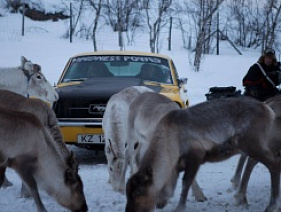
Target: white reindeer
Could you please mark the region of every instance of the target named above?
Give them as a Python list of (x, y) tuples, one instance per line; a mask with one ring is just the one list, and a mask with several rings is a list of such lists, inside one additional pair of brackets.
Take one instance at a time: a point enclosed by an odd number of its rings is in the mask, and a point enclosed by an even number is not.
[(270, 172), (271, 176), (271, 193), (270, 202), (266, 210), (268, 212), (274, 212), (279, 210), (280, 163), (279, 149), (275, 149), (268, 145), (268, 139), (272, 129), (275, 119), (275, 115), (271, 108), (263, 103), (248, 97), (240, 97), (209, 101), (184, 109), (173, 110), (164, 116), (156, 127), (153, 135), (151, 138), (150, 145), (142, 161), (138, 171), (128, 181), (126, 187), (127, 204), (126, 205), (126, 212), (153, 212), (158, 203), (167, 201), (173, 194), (177, 179), (180, 171), (184, 171), (181, 196), (177, 207), (175, 211), (180, 212), (185, 211), (186, 200), (189, 188), (195, 177), (200, 165), (206, 162), (218, 162), (228, 158), (237, 153), (243, 152), (255, 160), (264, 164)]
[[(38, 190), (38, 186), (44, 190), (50, 195), (61, 205), (74, 212), (85, 212), (88, 210), (83, 190), (83, 185), (79, 175), (68, 167), (63, 160), (60, 153), (58, 152), (51, 135), (35, 116), (30, 113), (22, 112), (0, 108), (0, 118), (1, 122), (0, 129), (0, 174), (7, 167), (14, 169), (28, 187), (32, 196), (34, 199), (38, 212), (45, 212), (47, 211), (42, 202)], [(3, 181), (3, 176), (0, 179), (0, 186)]]
[[(44, 102), (38, 99), (29, 99), (19, 94), (6, 90), (0, 89), (0, 107), (13, 110), (20, 111), (30, 112), (38, 118), (42, 125), (46, 127), (49, 131), (53, 137), (52, 143), (53, 141), (66, 164), (75, 172), (78, 172), (78, 161), (73, 152), (68, 149), (64, 142), (54, 111)], [(5, 187), (12, 185), (6, 178), (2, 186)], [(24, 188), (22, 191), (22, 196), (26, 197), (29, 196), (26, 190)]]
[(52, 103), (58, 100), (58, 95), (53, 86), (50, 84), (42, 73), (40, 65), (33, 63), (22, 56), (21, 59), (21, 66), (8, 68), (0, 68), (0, 89), (9, 90), (22, 95), (26, 97), (33, 97), (38, 98), (46, 102)]
[(127, 132), (127, 122), (129, 110), (129, 106), (132, 101), (140, 94), (144, 92), (152, 92), (154, 91), (144, 86), (133, 86), (124, 89), (112, 96), (108, 102), (103, 118), (102, 123), (102, 127), (104, 132), (105, 140), (105, 154), (108, 162), (109, 182), (112, 186), (117, 192), (119, 183), (125, 155), (125, 148)]

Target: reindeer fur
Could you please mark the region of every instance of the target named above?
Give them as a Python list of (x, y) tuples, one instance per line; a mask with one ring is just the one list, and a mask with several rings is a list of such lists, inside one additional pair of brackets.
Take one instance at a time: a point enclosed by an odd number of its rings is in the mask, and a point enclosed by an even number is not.
[(243, 152), (259, 162), (263, 163), (270, 170), (272, 187), (270, 202), (266, 210), (270, 212), (279, 210), (280, 163), (280, 159), (277, 155), (276, 149), (272, 149), (268, 142), (268, 138), (271, 131), (275, 119), (273, 110), (265, 104), (248, 97), (222, 99), (206, 102), (184, 109), (173, 110), (164, 116), (156, 127), (153, 135), (150, 141), (150, 146), (145, 154), (138, 171), (127, 182), (126, 194), (127, 198), (126, 212), (150, 212), (154, 210), (158, 202), (160, 194), (162, 199), (169, 199), (174, 188), (180, 171), (184, 170), (182, 182), (182, 190), (179, 202), (175, 211), (180, 212), (185, 211), (186, 200), (189, 188), (195, 177), (200, 166), (206, 162), (217, 162), (228, 158), (237, 153)]
[(15, 170), (30, 190), (31, 195), (34, 199), (38, 212), (45, 212), (46, 210), (39, 195), (38, 186), (46, 191), (50, 195), (55, 198), (58, 203), (72, 211), (81, 212), (87, 212), (87, 207), (83, 189), (83, 185), (79, 175), (73, 171), (66, 165), (52, 140), (53, 139), (49, 132), (34, 115), (26, 112), (22, 112), (0, 108), (0, 118), (1, 122), (0, 129), (0, 169), (9, 167)]
[(15, 67), (0, 68), (0, 89), (5, 89), (17, 93), (26, 97), (33, 96), (47, 102), (52, 103), (58, 100), (58, 95), (53, 86), (47, 81), (46, 77), (42, 73), (40, 65), (32, 63), (24, 57), (22, 55), (21, 60), (21, 66)]
[(105, 153), (107, 160), (108, 164), (109, 182), (112, 186), (114, 190), (124, 193), (123, 189), (118, 190), (118, 186), (120, 181), (121, 173), (124, 161), (125, 153), (125, 146), (127, 142), (127, 122), (129, 110), (129, 106), (134, 99), (139, 95), (144, 92), (152, 92), (154, 91), (144, 86), (133, 86), (124, 89), (112, 96), (108, 102), (106, 110), (103, 117), (102, 125), (104, 133), (105, 139)]

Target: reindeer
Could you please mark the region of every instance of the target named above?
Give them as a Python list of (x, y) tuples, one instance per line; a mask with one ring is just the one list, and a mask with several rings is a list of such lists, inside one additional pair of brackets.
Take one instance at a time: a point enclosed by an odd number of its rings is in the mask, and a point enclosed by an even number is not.
[[(231, 183), (232, 181), (233, 188), (237, 189), (239, 187), (241, 176), (243, 169), (245, 163), (248, 158), (249, 157), (245, 154), (241, 154), (233, 177), (231, 179)], [(281, 112), (280, 108), (281, 102), (281, 95), (277, 95), (273, 97), (266, 100), (265, 103), (269, 105), (273, 110), (277, 119), (277, 123), (281, 116)], [(281, 141), (274, 141), (278, 143), (281, 142)], [(276, 134), (277, 130), (276, 132), (273, 132)]]
[[(120, 180), (119, 190), (124, 190), (125, 184), (125, 176), (128, 164), (132, 165), (131, 166), (131, 172), (136, 173), (144, 156), (144, 155), (148, 148), (151, 136), (153, 135), (155, 127), (161, 118), (170, 111), (180, 109), (179, 105), (168, 98), (160, 94), (151, 92), (149, 93), (146, 92), (141, 94), (133, 100), (129, 107), (128, 124), (127, 144), (125, 151), (125, 162), (123, 165), (122, 174)], [(206, 198), (201, 190), (198, 185), (196, 181), (193, 182), (192, 188), (196, 201), (205, 201)], [(158, 207), (161, 208), (166, 204), (165, 200), (164, 202), (158, 202)]]
[[(232, 181), (233, 185), (237, 190), (236, 195), (235, 193), (235, 198), (238, 205), (240, 204), (247, 205), (248, 203), (246, 196), (246, 192), (248, 184), (249, 179), (252, 171), (255, 166), (257, 165), (258, 161), (253, 159), (249, 157), (245, 154), (242, 154), (240, 158), (237, 166), (236, 171), (231, 181)], [(280, 151), (281, 149), (281, 111), (280, 107), (281, 103), (281, 95), (277, 95), (275, 96), (270, 98), (265, 101), (266, 104), (270, 107), (271, 107), (275, 114), (275, 120), (270, 134), (269, 135), (268, 141), (268, 145), (271, 149), (275, 149), (276, 151)], [(247, 160), (242, 179), (240, 182), (243, 167), (246, 160)]]
[[(20, 111), (30, 112), (38, 118), (42, 125), (46, 127), (50, 132), (53, 137), (52, 143), (54, 141), (57, 148), (62, 157), (65, 162), (74, 172), (78, 173), (78, 161), (74, 153), (67, 148), (65, 144), (59, 127), (57, 121), (56, 116), (53, 110), (44, 102), (38, 99), (29, 99), (19, 94), (9, 91), (0, 89), (0, 107), (13, 110)], [(5, 178), (5, 180), (2, 186), (5, 187), (13, 185)], [(29, 196), (28, 192), (23, 188), (25, 188), (23, 184), (22, 196), (27, 197)]]
[(21, 58), (21, 66), (8, 68), (3, 68), (5, 67), (0, 68), (0, 89), (8, 90), (22, 95), (26, 97), (35, 97), (51, 104), (58, 100), (58, 95), (53, 86), (48, 82), (46, 78), (43, 74), (41, 70), (41, 65), (35, 64), (28, 60), (23, 56)]
[(128, 181), (126, 187), (127, 204), (126, 205), (126, 212), (149, 212), (154, 211), (156, 205), (160, 202), (167, 201), (173, 194), (178, 176), (180, 171), (184, 171), (182, 182), (182, 189), (180, 199), (177, 207), (175, 211), (180, 212), (185, 210), (187, 196), (189, 188), (195, 177), (200, 165), (206, 162), (219, 162), (241, 152), (262, 163), (269, 169), (271, 176), (271, 193), (270, 202), (265, 211), (270, 212), (279, 210), (280, 162), (279, 152), (268, 144), (267, 139), (271, 132), (275, 117), (274, 113), (270, 107), (263, 103), (248, 97), (240, 97), (236, 98), (220, 99), (201, 103), (186, 109), (173, 110), (164, 116), (157, 125), (154, 133), (150, 140), (150, 146), (145, 154), (138, 171)]
[[(46, 129), (34, 115), (26, 112), (22, 112), (0, 108), (0, 118), (1, 122), (0, 129), (0, 174), (7, 166), (15, 170), (29, 189), (32, 196), (35, 202), (38, 212), (45, 212), (47, 211), (42, 202), (38, 191), (38, 187), (42, 188), (50, 195), (55, 198), (58, 203), (63, 206), (74, 212), (85, 212), (88, 210), (83, 190), (83, 184), (79, 175), (68, 167), (63, 160), (54, 143), (53, 138)], [(3, 181), (3, 176), (0, 179), (0, 186)]]
[(125, 149), (127, 130), (127, 122), (129, 110), (129, 106), (134, 99), (139, 95), (144, 92), (152, 92), (154, 91), (144, 86), (133, 86), (124, 89), (119, 92), (111, 97), (107, 104), (106, 110), (103, 117), (102, 123), (102, 127), (104, 132), (105, 142), (105, 153), (107, 160), (108, 164), (109, 182), (112, 186), (115, 191), (119, 191), (124, 193), (124, 189), (118, 190), (119, 183), (125, 155)]

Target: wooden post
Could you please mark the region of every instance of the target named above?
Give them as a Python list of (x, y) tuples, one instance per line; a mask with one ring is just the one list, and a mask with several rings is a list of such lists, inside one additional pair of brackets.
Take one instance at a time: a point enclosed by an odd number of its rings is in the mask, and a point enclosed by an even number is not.
[(243, 54), (239, 51), (239, 50), (234, 44), (230, 39), (229, 41), (229, 39), (223, 32), (219, 30), (220, 34), (226, 38), (226, 39), (237, 52), (241, 55)]
[(219, 34), (219, 12), (217, 12), (217, 55), (219, 55), (219, 38), (220, 40), (219, 36), (220, 32)]
[(168, 40), (169, 38), (168, 43), (168, 50), (171, 51), (171, 43), (172, 29), (172, 17), (170, 17), (170, 23), (169, 32), (169, 36)]
[(70, 43), (72, 43), (72, 36), (73, 32), (72, 27), (72, 5), (70, 1)]
[(25, 23), (25, 5), (23, 5), (22, 18), (22, 36), (24, 36), (24, 31), (25, 25), (24, 27)]

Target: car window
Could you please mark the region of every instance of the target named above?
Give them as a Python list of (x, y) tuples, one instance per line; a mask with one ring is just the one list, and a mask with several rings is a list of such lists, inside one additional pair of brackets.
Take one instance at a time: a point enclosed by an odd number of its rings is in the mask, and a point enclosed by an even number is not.
[(144, 56), (120, 55), (98, 56), (94, 55), (92, 56), (84, 56), (73, 58), (69, 66), (64, 75), (62, 80), (63, 82), (79, 80), (84, 80), (89, 78), (104, 77), (120, 77), (124, 76), (129, 77), (137, 77), (142, 79), (145, 81), (150, 81), (165, 84), (171, 84), (173, 83), (170, 69), (168, 60), (164, 58), (157, 57), (151, 56)]

